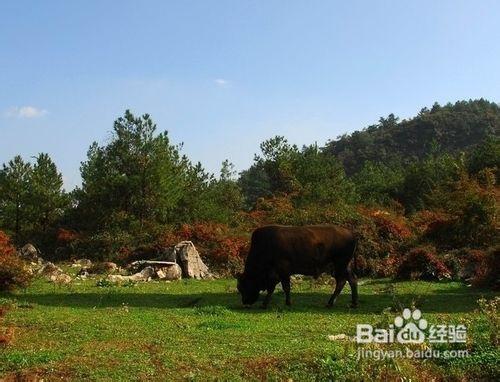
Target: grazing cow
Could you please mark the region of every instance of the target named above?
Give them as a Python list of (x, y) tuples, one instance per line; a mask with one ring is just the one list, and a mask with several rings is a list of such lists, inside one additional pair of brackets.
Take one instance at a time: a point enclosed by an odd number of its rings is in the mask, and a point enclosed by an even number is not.
[(336, 280), (335, 289), (328, 302), (328, 307), (332, 307), (347, 281), (351, 287), (352, 297), (352, 302), (351, 306), (356, 307), (358, 301), (357, 280), (352, 268), (356, 244), (356, 240), (350, 230), (335, 225), (301, 226), (287, 226), (271, 225), (258, 228), (252, 234), (250, 250), (245, 263), (244, 272), (237, 276), (238, 282), (237, 288), (241, 295), (243, 304), (250, 305), (256, 302), (262, 290), (268, 291), (263, 303), (265, 309), (269, 303), (277, 283), (281, 282), (286, 298), (286, 305), (290, 305), (290, 276), (294, 274), (308, 275), (318, 277), (322, 272), (331, 271)]

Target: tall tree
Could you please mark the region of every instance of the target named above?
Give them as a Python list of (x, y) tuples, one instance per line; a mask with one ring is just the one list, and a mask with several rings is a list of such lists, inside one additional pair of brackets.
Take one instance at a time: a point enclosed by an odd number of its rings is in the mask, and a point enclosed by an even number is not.
[(15, 240), (20, 241), (22, 231), (28, 223), (27, 217), (28, 205), (29, 204), (30, 178), (32, 170), (32, 166), (28, 163), (24, 162), (19, 154), (9, 161), (7, 165), (4, 164), (0, 174), (0, 221), (3, 228), (13, 232)]
[(158, 222), (167, 222), (174, 211), (181, 197), (186, 180), (185, 173), (190, 164), (186, 157), (180, 155), (178, 146), (171, 145), (166, 131), (156, 135), (156, 125), (148, 114), (136, 118), (128, 109), (124, 116), (117, 119), (114, 124), (112, 140), (105, 146), (100, 146), (95, 142), (88, 151), (88, 160), (81, 165), (82, 189), (78, 192), (79, 208), (86, 218), (94, 222), (95, 228), (120, 222), (126, 225), (137, 222), (141, 227), (148, 218)]
[(30, 203), (31, 205), (30, 214), (33, 221), (37, 226), (36, 228), (44, 232), (62, 215), (64, 207), (66, 206), (67, 198), (63, 189), (63, 181), (62, 176), (58, 171), (56, 166), (47, 153), (40, 153), (37, 158), (31, 173), (29, 185)]

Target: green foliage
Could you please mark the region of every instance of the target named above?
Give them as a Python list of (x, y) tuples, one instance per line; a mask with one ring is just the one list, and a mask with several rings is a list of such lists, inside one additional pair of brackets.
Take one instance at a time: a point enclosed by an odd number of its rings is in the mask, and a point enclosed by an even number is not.
[(141, 227), (146, 220), (151, 219), (167, 223), (182, 195), (182, 191), (186, 181), (186, 170), (190, 165), (186, 157), (182, 157), (179, 152), (179, 147), (170, 144), (167, 133), (155, 134), (156, 126), (147, 114), (137, 118), (127, 110), (124, 116), (115, 121), (112, 139), (107, 145), (102, 147), (95, 143), (89, 148), (87, 161), (82, 164), (82, 188), (78, 193), (78, 207), (82, 217), (92, 229), (115, 226), (117, 218), (120, 226), (125, 230), (137, 222)]
[(56, 239), (50, 234), (61, 218), (65, 209), (68, 205), (68, 199), (63, 189), (62, 175), (58, 172), (56, 166), (47, 153), (42, 153), (37, 156), (34, 165), (27, 163), (18, 155), (0, 170), (0, 227), (12, 233), (16, 242), (21, 243), (29, 239), (44, 248)]
[(353, 181), (355, 185), (360, 197), (364, 204), (371, 205), (389, 205), (398, 195), (403, 185), (405, 178), (403, 169), (397, 164), (390, 166), (380, 163), (375, 163), (367, 161), (364, 165), (353, 177)]
[(431, 154), (423, 160), (414, 162), (406, 167), (403, 181), (397, 198), (405, 207), (406, 211), (412, 212), (418, 210), (424, 209), (428, 206), (429, 200), (436, 188), (441, 187), (450, 182), (458, 179), (464, 168), (463, 158), (457, 159), (450, 155), (446, 154), (443, 155)]
[(484, 142), (471, 152), (468, 158), (468, 163), (467, 163), (469, 171), (473, 174), (479, 173), (483, 169), (489, 168), (494, 170), (498, 179), (500, 167), (500, 137), (490, 137), (484, 141)]
[[(300, 150), (294, 145), (290, 145), (284, 137), (277, 136), (266, 141), (261, 144), (262, 156), (256, 156), (254, 163), (249, 170), (243, 173), (240, 179), (247, 204), (256, 203), (259, 197), (280, 196), (290, 196), (294, 207), (301, 208), (305, 207), (310, 208), (327, 206), (331, 208), (343, 209), (357, 201), (357, 195), (353, 184), (346, 176), (341, 164), (333, 157), (320, 150), (317, 145), (305, 146)], [(255, 180), (249, 178), (256, 174)]]
[(383, 163), (387, 165), (396, 162), (405, 164), (428, 156), (434, 143), (438, 144), (443, 153), (456, 153), (470, 149), (482, 142), (490, 136), (497, 136), (500, 129), (500, 107), (495, 103), (482, 100), (459, 101), (454, 104), (449, 104), (442, 106), (436, 103), (431, 110), (424, 108), (416, 117), (398, 122), (393, 115), (381, 119), (378, 124), (370, 126), (362, 131), (357, 131), (349, 135), (345, 135), (336, 140), (329, 142), (325, 150), (338, 157), (344, 166), (347, 174), (352, 175), (361, 169), (367, 161)]
[[(359, 287), (364, 298), (356, 312), (348, 308), (350, 294), (346, 287), (333, 311), (323, 307), (332, 291), (331, 285), (318, 285), (312, 290), (308, 281), (298, 281), (291, 287), (294, 298), (292, 308), (284, 308), (283, 293), (277, 292), (271, 302), (271, 309), (263, 310), (258, 307), (243, 309), (235, 288), (235, 279), (191, 280), (174, 282), (138, 283), (132, 289), (121, 286), (97, 287), (95, 279), (87, 279), (71, 285), (57, 288), (43, 280), (37, 280), (22, 294), (0, 294), (0, 298), (7, 297), (13, 302), (4, 322), (16, 327), (15, 340), (0, 350), (0, 379), (20, 370), (31, 370), (45, 380), (60, 376), (72, 380), (130, 380), (130, 376), (140, 376), (150, 380), (177, 380), (189, 377), (198, 381), (280, 380), (309, 381), (324, 380), (373, 381), (401, 380), (410, 381), (446, 380), (451, 374), (461, 380), (477, 380), (475, 372), (485, 380), (495, 380), (491, 371), (498, 370), (495, 354), (490, 344), (491, 333), (495, 328), (483, 314), (478, 314), (476, 301), (482, 296), (489, 300), (496, 295), (492, 292), (470, 288), (455, 282), (403, 282), (391, 283), (386, 280), (367, 280)], [(392, 306), (395, 298), (408, 308), (416, 299), (426, 320), (431, 324), (466, 323), (471, 357), (463, 358), (463, 363), (441, 364), (437, 359), (418, 359), (376, 360), (372, 358), (357, 360), (355, 344), (345, 341), (330, 340), (327, 336), (342, 334), (353, 336), (359, 323), (378, 325), (386, 308)], [(18, 308), (20, 302), (28, 303), (31, 309)], [(389, 312), (388, 318), (392, 323), (397, 313)]]
[(18, 155), (6, 165), (4, 164), (0, 174), (0, 221), (3, 229), (13, 233), (16, 239), (20, 238), (21, 233), (26, 229), (29, 224), (29, 218), (28, 216), (29, 210), (25, 207), (29, 201), (30, 189), (30, 175), (32, 171), (31, 164), (24, 162), (22, 158)]
[(180, 154), (181, 147), (172, 145), (166, 132), (156, 134), (156, 126), (149, 116), (136, 117), (127, 110), (124, 116), (115, 121), (113, 137), (106, 146), (100, 146), (95, 142), (89, 149), (87, 161), (83, 163), (81, 168), (83, 181), (82, 188), (75, 193), (78, 204), (78, 213), (74, 219), (87, 223), (82, 228), (92, 231), (104, 230), (109, 231), (120, 230), (128, 232), (142, 231), (149, 224), (163, 224), (201, 220), (229, 221), (234, 213), (241, 205), (241, 198), (237, 184), (232, 178), (230, 162), (224, 162), (220, 179), (215, 179), (212, 175), (205, 172), (200, 163), (193, 166), (186, 156)]
[[(415, 247), (431, 245), (439, 251), (452, 252), (466, 246), (482, 250), (497, 244), (498, 176), (500, 109), (496, 104), (481, 100), (423, 108), (416, 118), (401, 121), (392, 114), (366, 129), (330, 142), (323, 148), (315, 144), (301, 147), (291, 144), (282, 135), (263, 141), (252, 165), (237, 176), (231, 163), (224, 160), (219, 177), (207, 172), (200, 163), (193, 163), (181, 153), (182, 145), (172, 145), (166, 132), (159, 132), (149, 115), (135, 116), (129, 111), (115, 121), (111, 138), (104, 146), (93, 142), (81, 167), (82, 185), (67, 196), (62, 189), (62, 178), (48, 154), (40, 154), (32, 165), (15, 156), (0, 172), (0, 227), (12, 235), (16, 243), (21, 244), (29, 240), (42, 247), (47, 257), (61, 259), (73, 256), (82, 256), (100, 260), (121, 260), (154, 255), (162, 248), (180, 239), (194, 239), (208, 260), (231, 271), (241, 266), (249, 234), (255, 227), (266, 224), (341, 224), (353, 228), (359, 240), (360, 265), (364, 274), (393, 276), (400, 256)], [(211, 226), (224, 228), (224, 233), (197, 240)], [(191, 227), (188, 235), (178, 235), (185, 227)]]
[(243, 206), (243, 199), (240, 187), (234, 179), (234, 166), (227, 160), (223, 162), (219, 179), (205, 172), (199, 163), (188, 171), (187, 184), (182, 197), (177, 208), (175, 218), (170, 223), (185, 223), (201, 221), (209, 221), (229, 223), (234, 220), (236, 211), (240, 211)]
[(251, 167), (241, 172), (237, 183), (240, 185), (242, 192), (245, 197), (245, 207), (251, 210), (259, 198), (266, 198), (272, 196), (271, 184), (267, 173), (263, 165), (262, 161), (256, 161)]

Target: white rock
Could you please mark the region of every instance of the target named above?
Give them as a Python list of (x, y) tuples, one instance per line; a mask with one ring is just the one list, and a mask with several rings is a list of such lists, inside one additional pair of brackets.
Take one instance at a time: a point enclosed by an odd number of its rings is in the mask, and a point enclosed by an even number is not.
[(183, 276), (190, 278), (201, 279), (211, 277), (207, 266), (203, 262), (199, 254), (194, 245), (191, 241), (182, 241), (175, 246), (174, 249), (178, 263), (182, 266)]

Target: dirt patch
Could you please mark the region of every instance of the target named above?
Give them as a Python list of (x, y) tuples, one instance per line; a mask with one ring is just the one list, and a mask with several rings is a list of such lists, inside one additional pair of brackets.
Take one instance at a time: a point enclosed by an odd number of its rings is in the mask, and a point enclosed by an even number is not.
[(267, 380), (269, 374), (277, 371), (280, 367), (280, 365), (284, 362), (277, 357), (272, 356), (262, 357), (247, 359), (243, 361), (244, 366), (243, 369), (246, 376), (258, 379), (259, 380)]
[(158, 345), (152, 344), (147, 344), (145, 347), (150, 357), (150, 359), (156, 371), (159, 375), (165, 375), (166, 373), (166, 369), (164, 364), (161, 359), (161, 349)]
[(10, 344), (14, 337), (14, 334), (15, 330), (13, 326), (9, 326), (5, 327), (2, 325), (4, 317), (10, 308), (9, 306), (3, 305), (5, 306), (0, 306), (0, 347), (2, 347), (6, 346)]
[(34, 372), (21, 372), (23, 371), (9, 374), (2, 378), (0, 378), (0, 382), (36, 382), (44, 380), (41, 376)]
[(72, 369), (68, 367), (62, 367), (58, 369), (52, 369), (48, 371), (40, 369), (27, 370), (23, 370), (11, 373), (3, 377), (0, 377), (0, 382), (43, 382), (62, 381), (70, 381), (74, 379), (75, 375)]

